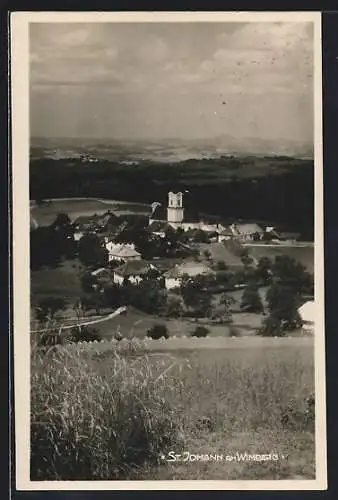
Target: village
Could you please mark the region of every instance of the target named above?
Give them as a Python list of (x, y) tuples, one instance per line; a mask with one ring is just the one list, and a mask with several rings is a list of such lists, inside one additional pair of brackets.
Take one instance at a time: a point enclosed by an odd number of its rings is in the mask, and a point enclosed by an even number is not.
[[(266, 331), (278, 335), (285, 334), (284, 330), (308, 332), (313, 329), (313, 282), (312, 269), (288, 252), (296, 249), (301, 257), (304, 251), (313, 251), (313, 244), (299, 241), (299, 234), (280, 232), (278, 228), (234, 220), (228, 225), (218, 218), (204, 215), (185, 207), (184, 200), (190, 193), (169, 191), (166, 202), (153, 202), (149, 217), (136, 215), (120, 216), (109, 209), (103, 213), (79, 216), (72, 222), (66, 213), (59, 213), (50, 228), (39, 228), (41, 232), (51, 230), (58, 235), (54, 248), (62, 241), (60, 253), (68, 253), (79, 265), (76, 278), (69, 273), (65, 281), (80, 280), (80, 290), (70, 299), (67, 288), (56, 299), (51, 292), (34, 302), (34, 276), (46, 271), (32, 270), (32, 330), (45, 329), (45, 323), (52, 318), (69, 330), (75, 325), (107, 320), (99, 325), (99, 335), (121, 337), (130, 336), (135, 324), (139, 324), (139, 334), (157, 337), (169, 337), (171, 329), (175, 335), (185, 334), (199, 336), (215, 335), (240, 336)], [(278, 304), (277, 309), (287, 309), (275, 318), (269, 307), (268, 289), (275, 281), (295, 279), (294, 304), (291, 297), (279, 299), (287, 302), (286, 306)], [(42, 242), (33, 243), (39, 229), (32, 218), (31, 237), (32, 261), (36, 253), (34, 247), (41, 247)], [(192, 322), (196, 327), (186, 327)], [(58, 263), (58, 268), (66, 265)]]

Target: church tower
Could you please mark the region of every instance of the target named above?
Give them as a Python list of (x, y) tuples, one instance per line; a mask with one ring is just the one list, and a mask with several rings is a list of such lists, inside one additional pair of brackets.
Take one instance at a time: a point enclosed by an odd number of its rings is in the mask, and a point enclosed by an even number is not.
[(168, 196), (167, 219), (168, 223), (182, 223), (184, 218), (183, 197), (182, 192), (174, 193), (169, 191)]

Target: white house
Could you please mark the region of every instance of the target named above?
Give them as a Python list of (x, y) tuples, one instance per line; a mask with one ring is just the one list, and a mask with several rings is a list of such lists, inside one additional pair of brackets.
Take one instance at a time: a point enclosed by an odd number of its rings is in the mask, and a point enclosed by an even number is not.
[(74, 233), (74, 241), (78, 241), (83, 237), (85, 233), (84, 231), (76, 230)]
[(186, 262), (176, 266), (168, 271), (164, 274), (165, 282), (165, 286), (167, 290), (179, 287), (181, 284), (183, 276), (187, 275), (192, 278), (201, 275), (210, 275), (215, 274), (214, 271), (204, 264), (197, 262)]
[(123, 265), (119, 267), (114, 270), (114, 277), (113, 279), (114, 283), (122, 285), (126, 279), (133, 284), (137, 284), (141, 282), (148, 273), (152, 270), (156, 270), (155, 266), (147, 262), (140, 260), (134, 260), (132, 261), (126, 261)]
[(315, 321), (315, 302), (313, 301), (306, 301), (298, 310), (298, 312), (303, 322), (303, 329), (308, 330), (312, 331), (314, 327)]
[(141, 254), (136, 251), (134, 244), (113, 243), (112, 241), (109, 241), (104, 244), (108, 252), (108, 261), (116, 260), (123, 262), (134, 260), (141, 260)]

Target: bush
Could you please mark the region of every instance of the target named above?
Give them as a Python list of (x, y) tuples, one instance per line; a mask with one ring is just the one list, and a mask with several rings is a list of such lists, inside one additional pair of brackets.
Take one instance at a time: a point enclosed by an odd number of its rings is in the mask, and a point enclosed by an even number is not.
[(293, 399), (291, 399), (288, 405), (281, 412), (281, 417), (280, 421), (284, 429), (298, 429), (302, 430), (307, 429), (314, 430), (315, 424), (315, 399), (313, 395), (311, 395), (304, 400), (301, 405)]
[(209, 329), (203, 326), (197, 326), (194, 331), (193, 331), (191, 335), (194, 337), (196, 337), (200, 338), (205, 337), (210, 333)]
[(229, 329), (229, 336), (232, 337), (237, 337), (241, 336), (241, 334), (239, 328), (238, 328), (234, 326), (230, 326)]
[(161, 338), (165, 338), (168, 339), (169, 335), (167, 327), (165, 324), (154, 324), (147, 332), (147, 336), (155, 340), (157, 340)]

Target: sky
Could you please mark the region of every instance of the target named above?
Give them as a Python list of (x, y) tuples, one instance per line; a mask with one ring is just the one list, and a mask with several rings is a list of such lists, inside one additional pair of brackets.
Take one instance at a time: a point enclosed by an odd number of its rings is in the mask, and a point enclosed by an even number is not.
[(309, 23), (267, 23), (226, 23), (38, 23), (30, 25), (30, 127), (32, 136), (158, 140), (167, 138), (198, 139), (231, 135), (238, 138), (255, 137), (266, 140), (313, 144), (313, 25)]

